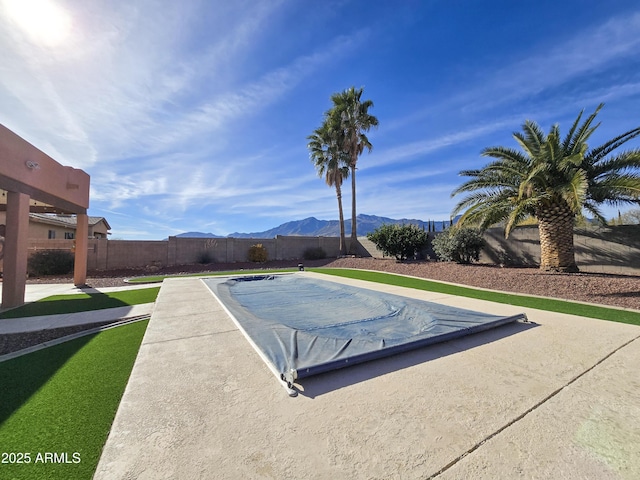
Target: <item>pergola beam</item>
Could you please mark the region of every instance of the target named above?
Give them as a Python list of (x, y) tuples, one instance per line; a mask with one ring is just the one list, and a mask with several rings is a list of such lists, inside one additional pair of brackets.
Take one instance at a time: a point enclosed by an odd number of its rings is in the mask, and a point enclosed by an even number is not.
[(88, 237), (89, 175), (81, 170), (62, 165), (2, 125), (0, 125), (0, 190), (6, 191), (6, 207), (4, 201), (0, 201), (2, 208), (6, 208), (6, 221), (3, 268), (2, 308), (18, 306), (24, 303), (27, 266), (28, 229), (30, 206), (31, 200), (44, 203), (37, 208), (44, 208), (61, 213), (77, 214), (77, 226), (74, 275), (74, 284), (80, 286), (85, 284), (86, 280)]

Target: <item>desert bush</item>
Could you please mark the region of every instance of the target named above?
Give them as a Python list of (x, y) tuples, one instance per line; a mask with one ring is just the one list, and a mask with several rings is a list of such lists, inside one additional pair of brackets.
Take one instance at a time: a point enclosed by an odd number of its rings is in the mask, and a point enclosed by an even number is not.
[(252, 262), (263, 263), (267, 261), (268, 257), (266, 248), (261, 244), (252, 245), (249, 249), (248, 254), (248, 260)]
[(480, 252), (485, 244), (481, 231), (470, 228), (463, 228), (449, 227), (432, 240), (432, 248), (440, 260), (445, 261), (453, 261), (458, 263), (467, 264), (479, 260)]
[(325, 259), (327, 256), (326, 251), (321, 247), (311, 247), (306, 249), (303, 253), (303, 258), (306, 260), (318, 260)]
[(207, 250), (203, 250), (198, 254), (197, 259), (197, 263), (202, 264), (207, 264), (214, 263), (215, 261), (213, 254), (209, 251)]
[(28, 274), (32, 276), (59, 275), (65, 275), (73, 272), (74, 262), (74, 257), (71, 252), (64, 250), (40, 250), (29, 256), (27, 264)]
[(427, 232), (420, 228), (414, 225), (402, 225), (393, 224), (379, 226), (374, 232), (367, 234), (367, 238), (375, 244), (378, 249), (388, 256), (393, 256), (400, 261), (415, 257), (427, 246), (429, 241)]

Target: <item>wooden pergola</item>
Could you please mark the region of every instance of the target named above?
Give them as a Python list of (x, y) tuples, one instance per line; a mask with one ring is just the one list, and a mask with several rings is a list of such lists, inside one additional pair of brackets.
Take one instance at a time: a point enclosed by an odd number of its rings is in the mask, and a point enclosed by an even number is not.
[(64, 213), (77, 215), (77, 223), (74, 273), (74, 285), (79, 286), (84, 285), (86, 281), (88, 238), (88, 216), (90, 176), (82, 170), (62, 165), (2, 125), (0, 125), (0, 210), (6, 210), (6, 222), (4, 235), (3, 264), (2, 308), (16, 307), (24, 303), (26, 280), (28, 248), (28, 228), (30, 212), (48, 213)]

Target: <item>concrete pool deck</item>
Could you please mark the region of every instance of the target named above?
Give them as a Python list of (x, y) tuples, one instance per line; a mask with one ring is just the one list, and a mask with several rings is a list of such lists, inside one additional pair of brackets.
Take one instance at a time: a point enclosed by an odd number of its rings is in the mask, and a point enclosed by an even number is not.
[(508, 315), (525, 312), (532, 324), (516, 323), (464, 338), (300, 380), (300, 395), (291, 399), (202, 281), (196, 278), (165, 279), (94, 479), (321, 478), (335, 479), (442, 478), (557, 478), (632, 479), (640, 475), (640, 327), (385, 285), (305, 272), (325, 279), (489, 313)]

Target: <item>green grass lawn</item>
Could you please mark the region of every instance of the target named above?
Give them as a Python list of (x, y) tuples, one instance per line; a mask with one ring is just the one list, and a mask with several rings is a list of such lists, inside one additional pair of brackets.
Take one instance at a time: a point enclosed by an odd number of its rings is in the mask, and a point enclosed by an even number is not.
[[(28, 463), (0, 463), (0, 479), (91, 479), (93, 475), (126, 385), (148, 322), (142, 321), (81, 338), (0, 363), (0, 450), (5, 461), (14, 461), (19, 458)], [(65, 459), (67, 463), (54, 463)], [(9, 458), (9, 452), (17, 454)]]
[(320, 273), (398, 286), (442, 293), (512, 305), (544, 310), (636, 325), (640, 325), (640, 313), (632, 311), (609, 308), (600, 306), (588, 305), (562, 300), (539, 298), (515, 294), (480, 290), (469, 287), (453, 285), (427, 280), (379, 272), (345, 269), (323, 268), (315, 268), (311, 270)]
[(14, 309), (6, 311), (0, 314), (0, 319), (11, 318), (18, 318), (31, 316), (72, 313), (142, 304), (155, 302), (160, 286), (150, 288), (125, 290), (107, 293), (84, 293), (64, 295), (58, 295), (47, 297), (36, 302), (30, 303)]

